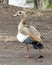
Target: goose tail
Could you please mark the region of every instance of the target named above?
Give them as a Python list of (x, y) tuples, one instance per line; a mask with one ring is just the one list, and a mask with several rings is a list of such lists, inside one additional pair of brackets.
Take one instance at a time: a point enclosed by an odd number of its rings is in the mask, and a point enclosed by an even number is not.
[(32, 44), (34, 49), (43, 49), (44, 47), (42, 46), (44, 45), (38, 42), (33, 42)]

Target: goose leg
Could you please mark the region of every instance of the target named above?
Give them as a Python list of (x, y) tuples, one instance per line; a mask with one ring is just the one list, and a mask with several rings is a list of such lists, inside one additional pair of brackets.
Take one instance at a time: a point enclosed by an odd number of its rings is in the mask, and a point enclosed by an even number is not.
[(39, 53), (38, 59), (39, 58), (43, 58), (42, 52), (43, 46), (42, 44), (37, 42), (34, 42), (32, 43), (34, 48), (37, 49), (38, 49)]
[(39, 57), (37, 58), (43, 58), (43, 56), (40, 48), (39, 51)]
[(31, 58), (32, 57), (30, 53), (30, 48), (28, 44), (26, 44), (27, 48), (27, 55), (26, 56), (27, 58)]

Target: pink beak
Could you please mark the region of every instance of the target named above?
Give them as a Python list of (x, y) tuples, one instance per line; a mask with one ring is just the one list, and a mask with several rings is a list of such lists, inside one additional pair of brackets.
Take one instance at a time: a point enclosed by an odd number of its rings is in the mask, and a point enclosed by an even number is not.
[(18, 16), (17, 12), (16, 14), (12, 15), (14, 16)]

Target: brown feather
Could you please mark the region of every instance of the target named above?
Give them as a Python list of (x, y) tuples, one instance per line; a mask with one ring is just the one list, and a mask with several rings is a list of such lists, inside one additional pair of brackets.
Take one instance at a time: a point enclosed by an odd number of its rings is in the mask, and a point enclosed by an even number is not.
[(29, 37), (35, 41), (41, 42), (42, 41), (40, 35), (40, 34), (37, 30), (37, 29), (32, 26), (25, 26), (25, 28), (24, 26), (21, 32), (21, 33), (25, 35), (29, 35)]

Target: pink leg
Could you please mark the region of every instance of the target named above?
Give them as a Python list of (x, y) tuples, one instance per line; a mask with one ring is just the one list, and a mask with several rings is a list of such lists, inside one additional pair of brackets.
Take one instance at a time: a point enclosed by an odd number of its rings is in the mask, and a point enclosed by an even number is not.
[(30, 48), (28, 44), (26, 44), (27, 48), (27, 55), (26, 56), (27, 58), (31, 58), (32, 57), (30, 53)]
[(40, 48), (39, 51), (39, 57), (37, 58), (43, 58), (43, 56)]
[(42, 55), (41, 50), (40, 48), (39, 51), (39, 55)]

